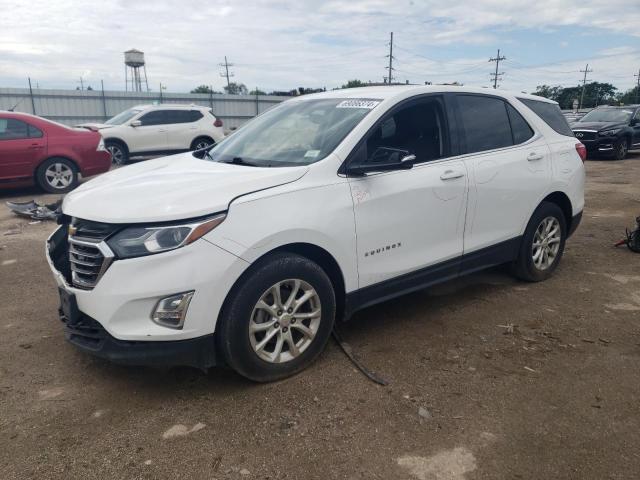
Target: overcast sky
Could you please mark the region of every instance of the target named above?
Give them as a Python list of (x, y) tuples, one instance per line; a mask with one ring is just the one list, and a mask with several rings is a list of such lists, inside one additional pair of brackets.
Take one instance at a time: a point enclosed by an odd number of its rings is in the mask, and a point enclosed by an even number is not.
[(399, 81), (443, 83), (457, 81), (476, 86), (487, 86), (497, 48), (507, 57), (499, 69), (504, 72), (501, 88), (531, 92), (538, 84), (576, 85), (587, 62), (593, 70), (588, 79), (612, 83), (622, 90), (632, 87), (640, 67), (640, 0), (466, 0), (398, 0), (290, 1), (102, 0), (0, 0), (0, 87), (25, 87), (29, 75), (40, 88), (76, 88), (81, 77), (96, 89), (103, 78), (106, 89), (124, 90), (123, 52), (133, 47), (145, 52), (150, 88), (156, 92), (161, 81), (169, 91), (187, 91), (203, 83), (220, 90), (225, 83), (218, 64), (228, 56), (236, 81), (265, 90), (287, 90), (301, 86), (335, 88), (350, 79), (381, 81), (386, 72), (389, 32), (394, 31), (395, 78)]

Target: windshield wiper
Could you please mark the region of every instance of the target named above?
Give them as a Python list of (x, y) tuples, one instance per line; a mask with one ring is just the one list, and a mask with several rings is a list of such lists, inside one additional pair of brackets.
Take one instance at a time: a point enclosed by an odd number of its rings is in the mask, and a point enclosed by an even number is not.
[(230, 160), (220, 162), (223, 163), (239, 165), (256, 167), (258, 166), (257, 164), (245, 161), (243, 158), (239, 157), (234, 157)]

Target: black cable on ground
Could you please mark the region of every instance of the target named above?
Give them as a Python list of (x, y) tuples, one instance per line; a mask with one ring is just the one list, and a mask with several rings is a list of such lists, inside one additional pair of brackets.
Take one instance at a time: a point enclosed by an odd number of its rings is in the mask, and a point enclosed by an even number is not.
[(356, 358), (351, 347), (342, 337), (335, 326), (332, 332), (334, 338), (342, 350), (352, 363), (368, 378), (372, 381), (380, 385), (384, 386), (388, 385), (389, 382), (384, 379), (380, 377), (374, 372), (370, 370)]

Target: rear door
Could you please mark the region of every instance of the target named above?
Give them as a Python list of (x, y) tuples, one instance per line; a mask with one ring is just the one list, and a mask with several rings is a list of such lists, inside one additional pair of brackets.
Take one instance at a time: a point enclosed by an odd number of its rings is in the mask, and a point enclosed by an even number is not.
[[(465, 232), (464, 249), (465, 255), (493, 246), (504, 247), (504, 253), (508, 258), (532, 211), (548, 188), (551, 177), (551, 158), (549, 149), (543, 137), (535, 131), (513, 105), (501, 98), (487, 95), (457, 94), (456, 99), (461, 138), (462, 148), (467, 155), (464, 161), (472, 178), (469, 194), (469, 204)], [(498, 256), (502, 253), (496, 250)]]
[(21, 178), (29, 178), (33, 176), (34, 170), (39, 162), (46, 154), (46, 138), (41, 130), (22, 121), (14, 118), (0, 117), (0, 180), (7, 180)]
[(167, 132), (167, 148), (171, 150), (185, 150), (190, 148), (192, 142), (198, 134), (198, 126), (197, 121), (202, 119), (203, 115), (200, 111), (196, 110), (174, 109), (176, 110), (167, 110), (167, 122), (166, 126)]
[(167, 138), (166, 115), (164, 110), (152, 110), (135, 119), (140, 121), (142, 125), (136, 126), (128, 125), (125, 139), (131, 153), (162, 151), (167, 151)]

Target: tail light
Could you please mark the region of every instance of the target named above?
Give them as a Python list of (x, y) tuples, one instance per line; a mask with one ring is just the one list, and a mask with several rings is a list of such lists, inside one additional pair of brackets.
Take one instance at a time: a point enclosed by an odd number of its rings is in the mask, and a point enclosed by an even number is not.
[(575, 144), (575, 147), (577, 152), (583, 162), (586, 160), (587, 156), (587, 151), (585, 145), (579, 142)]
[(220, 119), (216, 119), (214, 123), (212, 124), (216, 127), (222, 127), (223, 125), (223, 121)]

